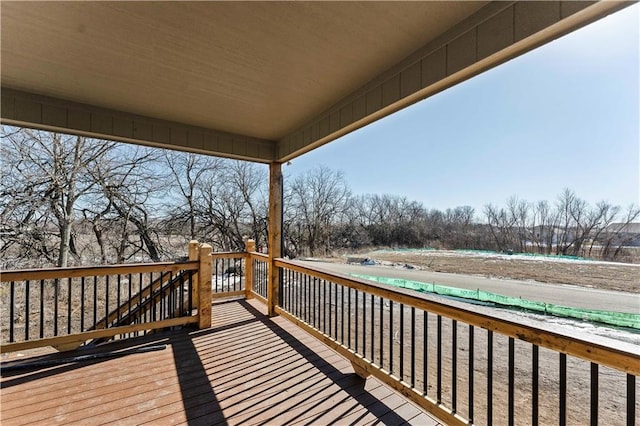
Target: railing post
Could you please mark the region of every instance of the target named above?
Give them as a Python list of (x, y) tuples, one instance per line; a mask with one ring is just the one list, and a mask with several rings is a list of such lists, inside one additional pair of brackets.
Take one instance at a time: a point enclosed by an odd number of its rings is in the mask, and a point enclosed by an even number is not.
[(246, 253), (245, 264), (245, 297), (248, 299), (252, 297), (253, 285), (253, 261), (251, 255), (251, 253), (255, 252), (256, 246), (255, 241), (251, 239), (245, 240), (245, 249)]
[(211, 327), (211, 311), (212, 299), (211, 295), (212, 285), (212, 260), (211, 256), (212, 248), (209, 244), (203, 244), (199, 247), (199, 251), (198, 296), (198, 323), (200, 329)]
[[(192, 275), (192, 308), (199, 306), (198, 300), (199, 288), (199, 280), (197, 272)], [(188, 245), (188, 261), (195, 261), (199, 260), (199, 242), (196, 240), (191, 240)]]
[(281, 167), (281, 163), (274, 162), (270, 164), (269, 210), (268, 236), (269, 240), (268, 259), (268, 286), (267, 290), (268, 308), (268, 315), (271, 317), (276, 315), (275, 309), (279, 302), (279, 293), (280, 273), (279, 269), (275, 266), (275, 259), (281, 257), (283, 241), (282, 234), (282, 218), (283, 210), (282, 206), (283, 190), (283, 183)]

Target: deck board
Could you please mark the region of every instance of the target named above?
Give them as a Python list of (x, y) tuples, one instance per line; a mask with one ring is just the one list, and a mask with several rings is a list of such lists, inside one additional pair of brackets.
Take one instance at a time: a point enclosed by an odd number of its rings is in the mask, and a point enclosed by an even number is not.
[[(394, 424), (438, 425), (438, 421), (374, 378), (364, 380), (355, 375), (348, 361), (320, 342), (283, 318), (267, 318), (262, 305), (255, 301), (216, 302), (212, 310), (213, 328), (206, 330), (176, 330), (104, 345), (95, 351), (115, 350), (166, 344), (163, 350), (15, 372), (2, 372), (0, 420), (4, 426), (33, 423), (46, 424), (176, 424), (203, 425), (226, 424), (236, 425), (267, 424)], [(34, 357), (22, 362), (70, 356), (66, 353)]]

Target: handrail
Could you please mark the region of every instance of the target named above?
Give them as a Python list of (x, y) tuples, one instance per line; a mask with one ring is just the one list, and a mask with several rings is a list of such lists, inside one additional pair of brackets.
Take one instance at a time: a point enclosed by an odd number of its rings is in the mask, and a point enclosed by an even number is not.
[(22, 281), (31, 280), (53, 279), (76, 278), (92, 276), (109, 275), (119, 275), (152, 272), (176, 272), (182, 270), (198, 270), (198, 261), (181, 261), (179, 262), (166, 262), (135, 264), (124, 264), (93, 266), (36, 269), (14, 270), (8, 270), (0, 272), (0, 282)]
[[(504, 403), (498, 416), (506, 415), (509, 425), (530, 415), (533, 424), (554, 422), (554, 410), (559, 424), (583, 419), (586, 410), (592, 424), (597, 424), (603, 408), (609, 422), (620, 423), (625, 415), (615, 408), (623, 403), (617, 397), (626, 398), (626, 424), (634, 424), (636, 405), (636, 383), (640, 370), (640, 357), (636, 345), (620, 342), (611, 345), (594, 342), (591, 337), (578, 338), (551, 330), (493, 316), (492, 312), (455, 301), (442, 301), (433, 296), (387, 286), (306, 265), (299, 262), (278, 258), (270, 259), (269, 266), (280, 270), (279, 289), (271, 303), (277, 302), (275, 313), (290, 321), (330, 347), (350, 361), (356, 374), (364, 378), (371, 375), (449, 424), (494, 423), (494, 400)], [(568, 372), (581, 387), (577, 395), (568, 389)], [(600, 366), (613, 368), (605, 374), (599, 370)], [(626, 397), (616, 393), (626, 388)], [(571, 401), (580, 402), (579, 406), (567, 403)], [(531, 385), (522, 387), (523, 380)]]
[(531, 343), (538, 346), (550, 349), (616, 369), (632, 375), (640, 376), (640, 353), (610, 347), (578, 338), (483, 314), (460, 307), (453, 307), (447, 304), (425, 298), (408, 290), (389, 287), (336, 273), (332, 273), (307, 267), (296, 262), (279, 258), (275, 262), (275, 267), (282, 267), (330, 281), (351, 288), (386, 298), (405, 305), (438, 314), (511, 337)]
[[(120, 306), (116, 308), (106, 317), (96, 323), (90, 330), (95, 329), (105, 328), (105, 325), (113, 323), (118, 318), (117, 327), (125, 323), (133, 318), (138, 317), (143, 313), (150, 309), (150, 304), (156, 302), (159, 297), (163, 297), (175, 287), (175, 283), (184, 280), (184, 276), (179, 275), (173, 276), (169, 274), (161, 274), (161, 276), (155, 280), (133, 297), (143, 300), (143, 304), (138, 304), (135, 309), (131, 310), (130, 306), (131, 300), (125, 300)], [(163, 286), (167, 281), (169, 283), (164, 289)], [(177, 309), (182, 309), (185, 307), (180, 307)], [(170, 284), (173, 280), (174, 284)]]
[[(0, 278), (8, 303), (7, 315), (9, 327), (3, 333), (2, 353), (49, 345), (53, 345), (62, 350), (70, 349), (92, 337), (108, 337), (165, 327), (169, 324), (185, 324), (198, 322), (207, 315), (201, 307), (196, 311), (192, 304), (198, 294), (211, 285), (211, 280), (192, 282), (202, 267), (201, 263), (211, 263), (211, 258), (201, 259), (197, 257), (187, 261), (33, 269), (1, 271)], [(24, 310), (24, 318), (15, 322), (16, 308)], [(139, 313), (152, 307), (152, 316), (141, 318)], [(54, 297), (45, 300), (45, 295), (51, 291)], [(22, 300), (21, 305), (15, 305), (14, 297)], [(185, 294), (183, 279), (188, 285), (188, 294)], [(131, 323), (122, 323), (123, 318), (133, 319)], [(94, 333), (102, 329), (102, 334)], [(132, 315), (139, 315), (134, 320)]]
[[(47, 345), (72, 347), (90, 338), (104, 338), (119, 334), (185, 324), (197, 323), (200, 328), (210, 327), (212, 298), (235, 296), (255, 297), (264, 303), (277, 305), (273, 310), (328, 345), (351, 361), (357, 374), (364, 376), (371, 374), (423, 407), (452, 424), (473, 423), (473, 402), (469, 402), (468, 419), (456, 410), (456, 363), (457, 322), (469, 324), (469, 396), (473, 398), (473, 327), (486, 330), (488, 353), (487, 376), (489, 419), (492, 405), (493, 333), (508, 337), (509, 352), (509, 419), (513, 420), (514, 340), (529, 342), (533, 347), (532, 395), (536, 395), (532, 416), (536, 418), (538, 411), (538, 346), (560, 353), (560, 383), (566, 383), (567, 354), (591, 362), (591, 418), (597, 421), (598, 399), (598, 365), (609, 367), (627, 373), (627, 403), (635, 407), (635, 376), (640, 376), (640, 354), (628, 344), (612, 347), (584, 339), (475, 311), (460, 303), (438, 301), (434, 297), (308, 266), (299, 262), (280, 258), (274, 259), (250, 249), (244, 252), (210, 253), (210, 246), (197, 248), (197, 242), (191, 242), (189, 262), (166, 262), (154, 264), (121, 265), (37, 270), (7, 271), (2, 274), (1, 282), (10, 282), (10, 293), (14, 291), (14, 281), (46, 280), (68, 278), (69, 295), (73, 278), (101, 275), (132, 274), (146, 272), (194, 271), (187, 274), (196, 278), (198, 316), (165, 319), (143, 324), (114, 323), (110, 328), (13, 343), (0, 347), (0, 353)], [(423, 361), (427, 359), (427, 320), (437, 315), (437, 399), (427, 392), (427, 363), (417, 370), (413, 366), (415, 338), (415, 310), (422, 310), (424, 355)], [(443, 371), (440, 366), (441, 317), (452, 319), (452, 327), (452, 407), (441, 399), (440, 382)], [(246, 287), (225, 287), (223, 291), (212, 295), (211, 290), (218, 285), (212, 266), (222, 263), (221, 272), (235, 265), (231, 259), (240, 259)], [(400, 316), (395, 323), (401, 326), (395, 330), (407, 330), (411, 345), (411, 356), (404, 359), (412, 365), (403, 371), (403, 349), (398, 354), (393, 347), (404, 348), (402, 332), (398, 335), (399, 342), (393, 343), (394, 312)], [(280, 289), (274, 292), (271, 286), (278, 283), (269, 277), (269, 272), (282, 267), (284, 275), (280, 281)], [(566, 389), (560, 392), (560, 409), (566, 416)], [(152, 295), (140, 288), (138, 306)], [(416, 371), (424, 373), (423, 389), (419, 388), (420, 377), (414, 382)], [(379, 331), (380, 339), (374, 355), (373, 335)], [(121, 317), (122, 310), (108, 312), (108, 318)], [(375, 312), (378, 322), (374, 331), (374, 299), (379, 298)], [(627, 419), (635, 419), (635, 414), (628, 408)], [(393, 368), (394, 353), (399, 362), (399, 368)], [(131, 310), (125, 300), (130, 315), (136, 315), (136, 306)], [(370, 355), (364, 340), (369, 336)], [(327, 310), (329, 330), (325, 329)], [(406, 321), (402, 315), (410, 315), (411, 320)], [(370, 335), (363, 331), (367, 323)], [(332, 311), (335, 330), (332, 334)], [(357, 313), (351, 322), (351, 312)], [(329, 296), (328, 305), (326, 301), (327, 288)], [(149, 291), (155, 283), (149, 282)], [(338, 287), (341, 295), (338, 303)], [(383, 335), (387, 346), (383, 347)], [(155, 281), (163, 282), (162, 276)], [(338, 338), (338, 323), (341, 331)]]
[[(89, 330), (105, 328), (105, 325), (112, 323), (115, 319), (125, 315), (129, 308), (130, 300), (127, 300), (110, 312), (108, 316), (102, 319), (88, 329), (91, 329)], [(151, 295), (170, 279), (169, 275), (162, 274), (162, 275), (147, 286), (135, 296), (148, 301), (152, 301), (153, 299), (148, 297)]]
[(213, 259), (229, 259), (227, 258), (239, 259), (248, 257), (249, 254), (245, 252), (240, 252), (228, 251), (226, 252), (212, 252), (211, 257)]
[(93, 330), (62, 336), (32, 340), (21, 342), (3, 344), (0, 348), (0, 353), (6, 353), (27, 350), (47, 346), (76, 348), (82, 343), (88, 340), (93, 339), (112, 337), (117, 335), (163, 328), (198, 323), (198, 316), (188, 316), (162, 320), (151, 323), (143, 323), (124, 326), (120, 326), (104, 329)]
[(267, 261), (269, 257), (267, 256), (269, 255), (258, 252), (251, 252), (247, 254), (252, 258), (257, 258), (262, 260)]

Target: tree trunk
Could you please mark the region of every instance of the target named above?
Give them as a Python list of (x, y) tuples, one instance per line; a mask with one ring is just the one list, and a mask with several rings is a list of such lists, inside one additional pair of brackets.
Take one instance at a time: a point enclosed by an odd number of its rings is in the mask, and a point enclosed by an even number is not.
[(68, 265), (69, 250), (70, 246), (71, 232), (71, 225), (67, 220), (61, 224), (60, 229), (60, 235), (59, 254), (57, 264), (58, 267), (67, 267)]

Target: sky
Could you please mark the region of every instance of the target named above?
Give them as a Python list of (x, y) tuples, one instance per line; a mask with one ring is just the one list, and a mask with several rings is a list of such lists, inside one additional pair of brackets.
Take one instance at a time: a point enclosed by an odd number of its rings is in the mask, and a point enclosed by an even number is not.
[(354, 194), (395, 194), (422, 202), (428, 208), (444, 209), (464, 205), (473, 206), (479, 216), (487, 203), (503, 206), (507, 198), (515, 196), (526, 201), (555, 200), (564, 188), (569, 188), (592, 205), (601, 200), (625, 207), (631, 204), (640, 204), (639, 65), (639, 34), (640, 4), (627, 8), (365, 127), (293, 160), (283, 171), (286, 177), (293, 177), (320, 164), (342, 172)]

